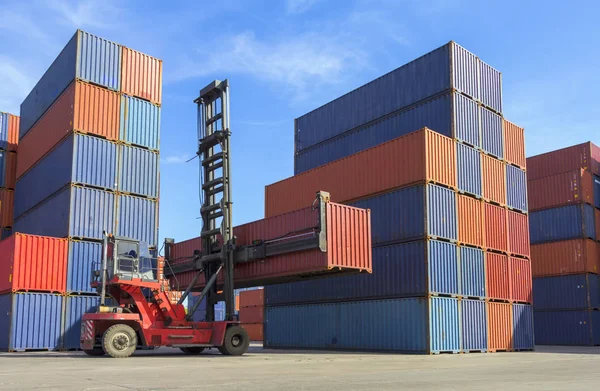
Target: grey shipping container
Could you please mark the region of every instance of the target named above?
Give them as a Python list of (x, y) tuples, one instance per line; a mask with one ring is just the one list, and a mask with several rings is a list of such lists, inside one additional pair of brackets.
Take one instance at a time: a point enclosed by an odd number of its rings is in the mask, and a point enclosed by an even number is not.
[(500, 72), (479, 59), (480, 93), (480, 100), (485, 106), (499, 113), (502, 113), (502, 80)]
[(491, 111), (484, 107), (480, 106), (481, 130), (481, 135), (482, 141), (481, 146), (483, 151), (500, 159), (504, 159), (504, 142), (502, 118), (501, 116)]
[(506, 175), (507, 203), (508, 207), (514, 209), (526, 212), (528, 208), (527, 203), (527, 180), (525, 171), (511, 165), (506, 165)]
[(457, 143), (457, 164), (458, 188), (460, 192), (466, 193), (480, 197), (482, 196), (482, 174), (481, 155), (480, 151), (461, 143)]

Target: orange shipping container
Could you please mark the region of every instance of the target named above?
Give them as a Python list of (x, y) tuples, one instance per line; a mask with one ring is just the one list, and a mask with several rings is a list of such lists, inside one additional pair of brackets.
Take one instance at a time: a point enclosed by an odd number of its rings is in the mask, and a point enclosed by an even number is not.
[(346, 202), (407, 185), (429, 181), (456, 188), (456, 154), (455, 141), (431, 130), (425, 128), (361, 152), (267, 186), (265, 190), (265, 216), (270, 217), (296, 210), (311, 204), (317, 191), (324, 190), (330, 192), (333, 202)]
[(509, 253), (513, 255), (517, 255), (526, 257), (530, 257), (530, 243), (529, 234), (528, 215), (508, 210), (507, 213), (507, 218)]
[(263, 324), (261, 323), (259, 324), (242, 324), (242, 327), (247, 331), (250, 341), (263, 341)]
[(14, 190), (0, 189), (0, 227), (3, 228), (8, 227), (12, 227), (13, 223), (14, 196)]
[(147, 55), (125, 47), (122, 47), (122, 59), (121, 88), (123, 93), (144, 99), (156, 104), (161, 104), (162, 98), (162, 60), (157, 59)]
[(514, 301), (530, 303), (532, 302), (532, 286), (531, 263), (528, 259), (517, 258), (511, 257), (510, 260), (511, 288), (511, 299)]
[(507, 255), (486, 252), (485, 256), (486, 264), (486, 274), (487, 296), (492, 299), (510, 300), (511, 295), (510, 290), (510, 281), (509, 260)]
[(68, 240), (63, 239), (14, 233), (15, 234), (0, 242), (0, 293), (4, 293), (20, 291), (42, 291), (60, 293), (65, 293), (66, 287)]
[(484, 247), (483, 213), (483, 203), (481, 200), (462, 195), (457, 195), (458, 211), (458, 216), (459, 242), (462, 244), (467, 244), (480, 247)]
[(507, 225), (507, 212), (505, 208), (491, 204), (485, 203), (484, 208), (485, 244), (486, 248), (499, 251), (505, 252), (508, 250)]
[(19, 132), (20, 121), (20, 117), (7, 113), (6, 112), (8, 120), (8, 125), (6, 139), (6, 144), (0, 147), (3, 149), (10, 151), (17, 151)]
[(90, 133), (113, 141), (118, 139), (120, 119), (120, 97), (119, 93), (76, 80), (68, 87), (24, 137), (20, 141), (20, 147), (17, 159), (17, 178), (19, 178), (64, 138), (74, 131), (86, 134)]
[(512, 308), (511, 304), (505, 303), (488, 302), (488, 334), (489, 338), (488, 343), (488, 347), (489, 351), (494, 352), (500, 350), (507, 351), (512, 350), (513, 327), (512, 320)]
[(253, 289), (255, 290), (241, 291), (240, 294), (240, 308), (259, 306), (264, 306), (264, 289)]
[(594, 182), (593, 175), (589, 172), (582, 169), (536, 179), (528, 181), (527, 185), (529, 208), (532, 211), (583, 202), (594, 205)]
[(239, 311), (239, 318), (240, 322), (245, 323), (264, 323), (264, 306), (255, 306), (253, 307), (241, 307)]
[(483, 199), (503, 205), (506, 205), (506, 180), (505, 163), (489, 155), (481, 154), (482, 160)]
[(581, 169), (588, 170), (597, 175), (600, 175), (600, 165), (594, 162), (600, 161), (600, 148), (590, 142), (584, 143), (543, 154), (534, 156), (527, 159), (527, 174), (528, 180), (531, 180), (562, 173)]
[(526, 167), (525, 146), (524, 133), (524, 129), (506, 120), (503, 120), (503, 126), (505, 141), (505, 158), (508, 162), (518, 166), (524, 170)]
[(532, 273), (534, 277), (539, 277), (583, 273), (598, 273), (600, 270), (600, 244), (590, 239), (578, 239), (531, 245), (531, 251)]
[(235, 310), (239, 312), (240, 308), (240, 299), (239, 295), (236, 295), (235, 298)]
[(14, 189), (16, 184), (16, 177), (17, 155), (15, 152), (6, 152), (5, 155), (6, 160), (5, 161), (5, 187), (9, 189)]

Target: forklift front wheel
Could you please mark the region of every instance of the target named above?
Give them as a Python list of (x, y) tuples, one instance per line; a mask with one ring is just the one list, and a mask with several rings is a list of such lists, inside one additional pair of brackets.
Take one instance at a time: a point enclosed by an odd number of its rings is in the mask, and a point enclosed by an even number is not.
[(226, 331), (223, 343), (223, 345), (218, 347), (218, 349), (223, 355), (240, 356), (247, 352), (250, 343), (248, 334), (244, 328), (240, 326), (230, 326)]
[(130, 356), (135, 352), (137, 344), (137, 339), (136, 332), (130, 326), (123, 324), (116, 324), (107, 329), (103, 337), (103, 350), (109, 355), (114, 358), (125, 358)]

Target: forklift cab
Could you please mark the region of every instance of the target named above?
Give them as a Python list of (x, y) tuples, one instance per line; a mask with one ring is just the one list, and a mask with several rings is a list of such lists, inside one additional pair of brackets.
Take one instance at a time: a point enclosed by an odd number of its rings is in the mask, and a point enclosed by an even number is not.
[(123, 237), (105, 236), (105, 248), (107, 279), (110, 281), (116, 277), (120, 280), (131, 280), (138, 279), (144, 281), (158, 282), (160, 276), (158, 274), (158, 263), (157, 258), (151, 255), (147, 243)]

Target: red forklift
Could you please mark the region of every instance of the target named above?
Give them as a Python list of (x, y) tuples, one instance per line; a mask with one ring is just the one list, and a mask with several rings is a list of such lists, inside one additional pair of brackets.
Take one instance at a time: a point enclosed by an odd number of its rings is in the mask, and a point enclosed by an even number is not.
[[(234, 279), (234, 265), (243, 262), (250, 262), (281, 254), (319, 248), (324, 252), (327, 248), (325, 230), (325, 206), (330, 196), (323, 191), (318, 194), (315, 207), (321, 210), (313, 231), (282, 243), (278, 240), (257, 242), (250, 246), (237, 246), (232, 227), (230, 164), (229, 82), (215, 80), (202, 90), (195, 102), (198, 106), (198, 155), (201, 166), (200, 186), (202, 227), (201, 233), (202, 247), (191, 259), (173, 261), (170, 252), (171, 239), (165, 239), (165, 275), (173, 275), (186, 271), (196, 271), (195, 277), (176, 304), (172, 303), (162, 283), (162, 277), (158, 271), (157, 257), (151, 256), (145, 244), (128, 238), (105, 235), (101, 268), (95, 271), (93, 284), (102, 298), (97, 312), (84, 314), (82, 319), (80, 345), (83, 351), (91, 356), (108, 355), (115, 358), (130, 357), (138, 348), (177, 347), (187, 354), (199, 354), (207, 348), (217, 348), (222, 354), (237, 356), (244, 354), (249, 348), (249, 337), (237, 320), (235, 312)], [(206, 283), (194, 305), (187, 313), (183, 304), (203, 275)], [(205, 320), (200, 322), (191, 321), (203, 299), (207, 302)], [(225, 302), (225, 321), (215, 321), (214, 305), (221, 301)], [(217, 275), (224, 273), (224, 285), (217, 290)]]

